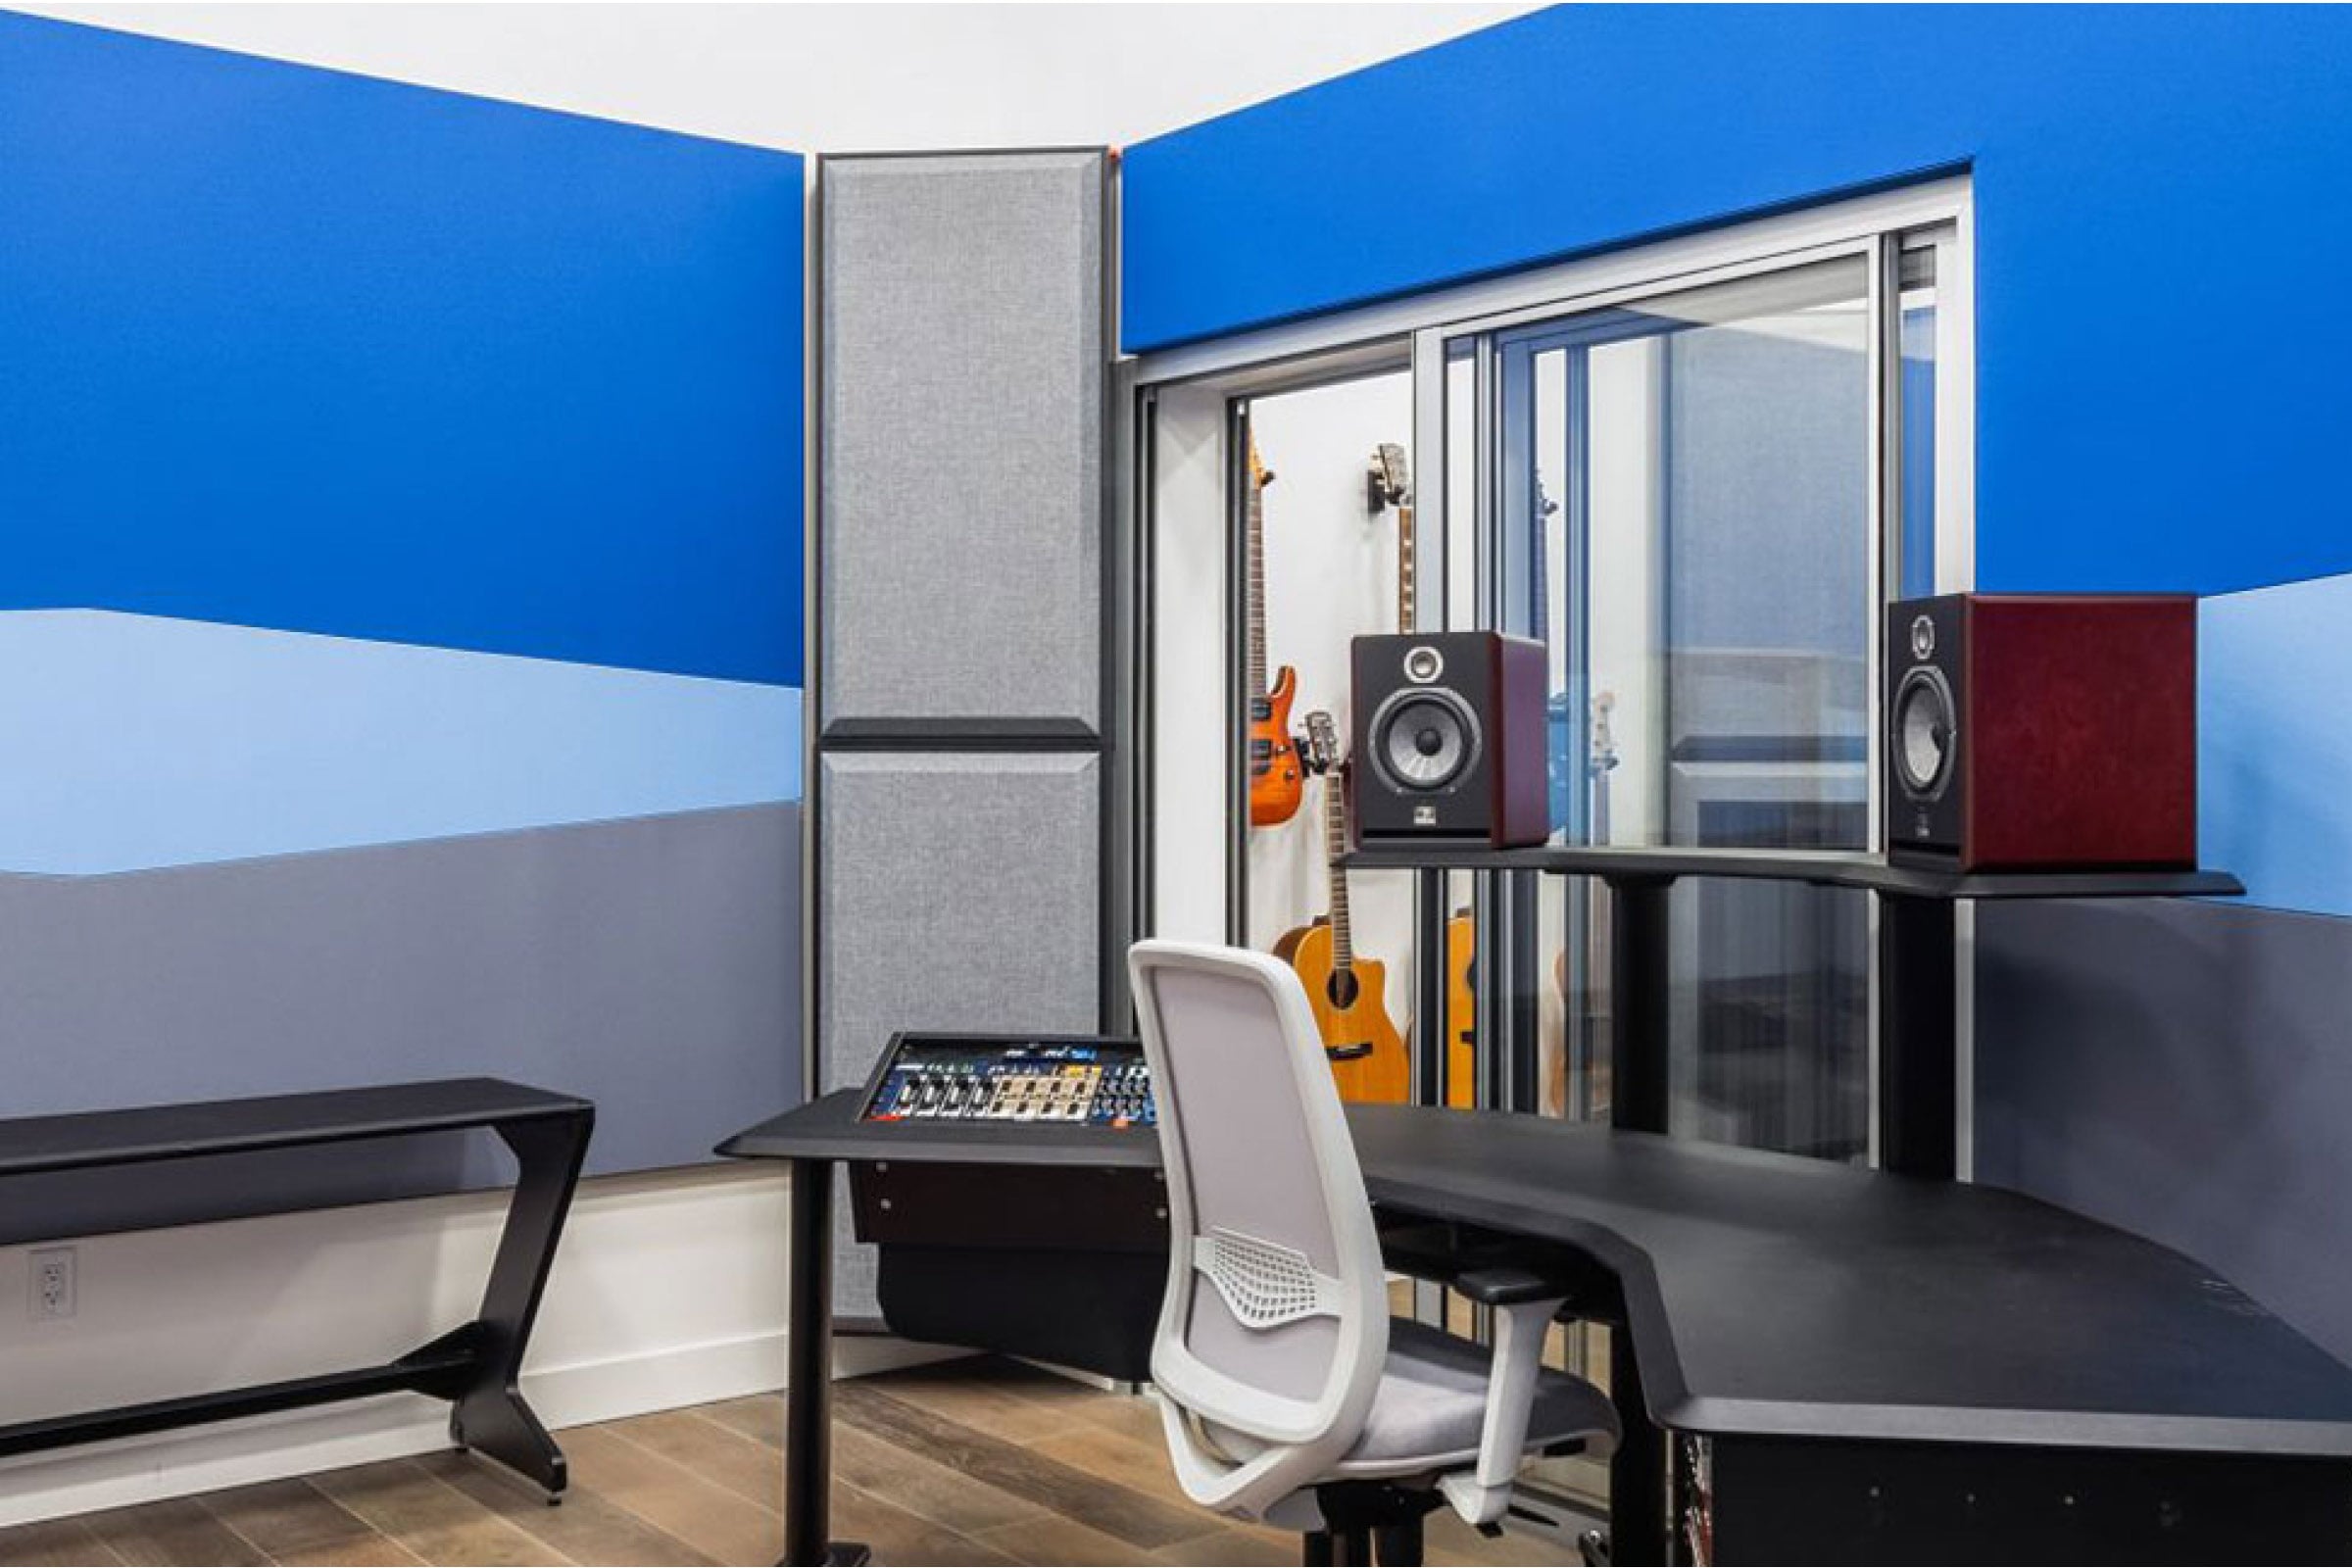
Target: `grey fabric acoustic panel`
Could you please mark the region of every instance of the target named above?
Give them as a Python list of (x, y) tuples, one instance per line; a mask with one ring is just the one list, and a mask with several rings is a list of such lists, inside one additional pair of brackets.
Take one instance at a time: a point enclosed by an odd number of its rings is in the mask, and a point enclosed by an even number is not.
[[(850, 752), (822, 758), (818, 845), (820, 1089), (828, 1091), (862, 1083), (893, 1031), (904, 1029), (1093, 1032), (1099, 1015), (1102, 759), (1094, 753), (1038, 754)], [(851, 1319), (873, 1316), (870, 1259), (847, 1246), (846, 1217), (837, 1309)]]
[(1096, 734), (1102, 729), (1106, 154), (1094, 151), (827, 158), (820, 163), (820, 724), (834, 737), (891, 721), (978, 720), (1030, 733)]
[(821, 762), (824, 807), (819, 833), (821, 1087), (827, 1091), (861, 1083), (893, 1030), (1095, 1030), (1099, 1013), (1101, 757), (1091, 753), (828, 753)]

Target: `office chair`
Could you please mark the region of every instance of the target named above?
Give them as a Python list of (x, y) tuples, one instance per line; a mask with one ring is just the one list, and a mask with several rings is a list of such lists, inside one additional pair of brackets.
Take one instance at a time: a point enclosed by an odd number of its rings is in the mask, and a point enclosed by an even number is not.
[(1271, 956), (1236, 949), (1147, 941), (1130, 949), (1129, 965), (1156, 1100), (1170, 1216), (1171, 1264), (1151, 1364), (1173, 1464), (1186, 1494), (1210, 1509), (1305, 1533), (1305, 1563), (1420, 1563), (1424, 1515), (1448, 1502), (1466, 1522), (1492, 1531), (1504, 1513), (1523, 1455), (1616, 1442), (1617, 1422), (1606, 1396), (1589, 1383), (1540, 1366), (1545, 1328), (1564, 1300), (1556, 1284), (1507, 1269), (1454, 1283), (1494, 1309), (1494, 1352), (1388, 1312), (1386, 1274), (1369, 1201), (1318, 1029), (1297, 973)]

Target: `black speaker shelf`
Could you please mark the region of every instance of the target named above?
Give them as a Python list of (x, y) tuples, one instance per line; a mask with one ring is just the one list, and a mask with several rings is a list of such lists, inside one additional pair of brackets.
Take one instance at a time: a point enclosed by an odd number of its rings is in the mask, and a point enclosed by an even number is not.
[(1856, 853), (1720, 849), (1609, 847), (1545, 847), (1500, 851), (1426, 846), (1394, 846), (1351, 851), (1342, 861), (1348, 870), (1512, 871), (1598, 877), (1613, 883), (1669, 881), (1689, 876), (1788, 880), (1931, 900), (2076, 899), (2243, 895), (2245, 888), (2235, 876), (2219, 870), (2107, 870), (2073, 872), (1947, 872), (1931, 867), (1890, 863), (1879, 856)]
[[(1666, 1132), (1669, 1106), (1669, 900), (1674, 882), (1686, 876), (1772, 879), (1880, 894), (1877, 945), (1880, 982), (1876, 988), (1880, 1053), (1876, 1114), (1882, 1169), (1948, 1181), (1958, 1168), (1955, 909), (1960, 901), (2240, 895), (2244, 886), (2229, 873), (2206, 870), (1965, 873), (1900, 864), (1864, 853), (1612, 847), (1546, 847), (1494, 851), (1415, 846), (1359, 849), (1342, 859), (1348, 870), (1502, 871), (1597, 877), (1609, 885), (1612, 1094), (1611, 1123), (1628, 1130)], [(1444, 910), (1445, 901), (1428, 899), (1418, 939), (1426, 951), (1445, 952), (1445, 934), (1427, 912)]]

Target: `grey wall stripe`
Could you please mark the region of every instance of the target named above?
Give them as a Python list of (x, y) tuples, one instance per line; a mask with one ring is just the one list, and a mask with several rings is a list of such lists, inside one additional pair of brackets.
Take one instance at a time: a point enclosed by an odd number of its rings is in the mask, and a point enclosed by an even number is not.
[[(583, 1095), (599, 1104), (591, 1173), (701, 1162), (721, 1136), (797, 1101), (798, 806), (778, 804), (89, 878), (0, 877), (0, 1016), (6, 1027), (0, 1114), (17, 1115), (470, 1074), (501, 1075)], [(443, 1147), (385, 1148), (335, 1161), (224, 1162), (159, 1182), (153, 1174), (12, 1184), (0, 1210), (0, 1242), (250, 1212), (257, 1192), (296, 1180), (316, 1202), (350, 1201), (503, 1177), (503, 1158)]]
[(1977, 1167), (1979, 1180), (2018, 1188), (2175, 1247), (2210, 1265), (2338, 1356), (2352, 1359), (2352, 920), (2209, 903), (2171, 901), (2146, 904), (1986, 904), (1978, 915)]

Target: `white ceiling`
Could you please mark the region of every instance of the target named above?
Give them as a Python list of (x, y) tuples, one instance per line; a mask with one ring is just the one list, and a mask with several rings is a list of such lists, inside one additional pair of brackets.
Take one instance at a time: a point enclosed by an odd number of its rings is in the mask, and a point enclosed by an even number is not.
[(17, 4), (15, 10), (765, 146), (825, 151), (952, 146), (1128, 143), (1538, 9), (1528, 4)]

